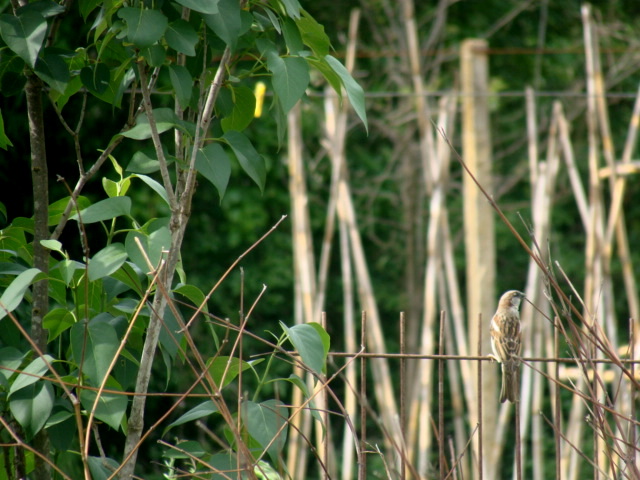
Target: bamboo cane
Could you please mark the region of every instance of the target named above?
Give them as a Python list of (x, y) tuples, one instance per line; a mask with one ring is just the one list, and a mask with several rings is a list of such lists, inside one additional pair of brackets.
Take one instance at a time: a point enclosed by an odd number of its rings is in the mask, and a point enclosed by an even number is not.
[[(297, 308), (295, 310), (301, 314), (295, 318), (295, 323), (305, 323), (313, 321), (313, 303), (315, 296), (315, 267), (308, 209), (308, 200), (302, 150), (302, 138), (300, 116), (300, 105), (299, 103), (288, 113), (288, 146), (289, 188), (292, 208), (291, 217), (293, 234), (295, 291)], [(311, 427), (311, 417), (309, 411), (306, 409), (292, 419), (292, 426), (290, 430), (287, 466), (288, 471), (293, 473), (295, 478), (304, 478), (306, 469), (306, 458), (309, 450), (305, 445), (305, 440), (309, 435)], [(294, 408), (302, 404), (303, 399), (301, 389), (293, 389), (292, 405)], [(303, 376), (303, 371), (297, 368), (293, 372), (299, 376)]]

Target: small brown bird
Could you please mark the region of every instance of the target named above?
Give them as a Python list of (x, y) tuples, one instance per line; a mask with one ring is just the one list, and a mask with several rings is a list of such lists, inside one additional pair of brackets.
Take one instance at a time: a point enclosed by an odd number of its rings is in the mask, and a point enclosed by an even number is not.
[(508, 400), (513, 403), (518, 401), (520, 383), (519, 378), (519, 368), (521, 348), (521, 328), (518, 307), (525, 296), (521, 291), (511, 290), (504, 293), (500, 299), (497, 310), (492, 319), (490, 327), (491, 343), (494, 357), (502, 366), (502, 385), (500, 397), (501, 404)]

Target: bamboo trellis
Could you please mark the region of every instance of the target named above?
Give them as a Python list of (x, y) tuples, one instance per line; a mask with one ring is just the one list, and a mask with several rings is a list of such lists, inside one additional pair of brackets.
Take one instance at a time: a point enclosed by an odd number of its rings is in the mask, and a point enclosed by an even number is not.
[[(484, 404), (475, 385), (486, 353), (470, 342), (454, 259), (447, 195), (458, 91), (443, 95), (437, 107), (437, 120), (426, 127), (431, 108), (428, 101), (416, 103), (420, 149), (419, 153), (428, 196), (424, 293), (424, 318), (419, 353), (388, 353), (353, 203), (346, 154), (348, 138), (346, 109), (334, 97), (326, 96), (325, 148), (332, 165), (329, 206), (312, 317), (316, 320), (322, 310), (328, 260), (334, 226), (337, 221), (344, 290), (346, 352), (334, 356), (357, 355), (371, 374), (358, 376), (355, 362), (345, 371), (345, 415), (363, 420), (375, 413), (376, 433), (383, 439), (384, 449), (366, 443), (373, 433), (363, 425), (358, 439), (350, 429), (345, 429), (341, 443), (343, 464), (327, 471), (342, 478), (367, 478), (368, 457), (379, 456), (389, 478), (432, 478), (435, 468), (442, 478), (483, 478), (485, 472), (502, 471), (514, 428), (517, 432), (512, 470), (514, 478), (523, 478), (521, 456), (533, 458), (532, 479), (548, 478), (553, 467), (555, 478), (577, 479), (584, 475), (585, 432), (590, 428), (593, 448), (600, 453), (589, 462), (596, 478), (635, 478), (637, 449), (634, 393), (638, 387), (635, 363), (624, 363), (619, 356), (623, 343), (630, 359), (637, 347), (621, 340), (616, 327), (609, 265), (616, 245), (621, 262), (630, 318), (638, 318), (638, 296), (621, 205), (631, 164), (640, 113), (640, 89), (621, 158), (618, 162), (609, 126), (605, 88), (589, 9), (583, 9), (585, 35), (589, 178), (588, 190), (583, 186), (569, 131), (569, 123), (558, 100), (553, 105), (545, 144), (541, 148), (534, 89), (526, 89), (526, 99), (531, 218), (521, 218), (527, 242), (517, 233), (523, 227), (508, 225), (531, 259), (523, 288), (532, 304), (523, 308), (522, 317), (525, 329), (521, 402), (514, 418), (512, 407)], [(587, 239), (584, 292), (582, 296), (553, 259), (553, 245), (549, 245), (554, 198), (560, 173), (568, 176)], [(496, 411), (496, 428), (490, 432), (499, 448), (470, 448), (483, 426), (468, 423), (468, 411)], [(355, 290), (366, 319), (365, 353), (356, 345)], [(416, 98), (427, 100), (419, 75), (419, 56), (409, 55)], [(390, 381), (389, 359), (400, 360), (401, 395), (397, 398)], [(409, 2), (405, 2), (405, 22), (408, 46), (416, 44)], [(357, 17), (353, 15), (347, 66), (353, 68)], [(555, 440), (555, 465), (550, 467), (544, 441), (551, 433)], [(573, 358), (559, 358), (560, 343), (571, 336)], [(452, 407), (454, 414), (450, 425), (443, 419), (443, 402)], [(602, 181), (609, 180), (610, 206), (605, 210)], [(629, 321), (630, 340), (639, 338), (637, 322)], [(402, 314), (400, 340), (401, 350), (407, 343)], [(486, 199), (505, 221), (499, 205), (490, 196)], [(571, 393), (571, 409), (564, 409), (561, 400)], [(361, 458), (354, 457), (354, 444), (362, 445)], [(318, 452), (338, 451), (335, 445), (326, 446)], [(604, 168), (598, 163), (601, 153), (607, 162)], [(593, 416), (590, 424), (583, 420), (587, 413)], [(566, 363), (576, 364), (578, 375)], [(362, 396), (372, 390), (373, 398)], [(551, 403), (543, 402), (549, 392)]]

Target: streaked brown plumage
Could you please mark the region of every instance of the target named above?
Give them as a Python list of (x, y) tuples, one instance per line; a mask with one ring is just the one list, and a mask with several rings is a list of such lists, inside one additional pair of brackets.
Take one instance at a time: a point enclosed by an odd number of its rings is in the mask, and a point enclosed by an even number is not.
[(521, 333), (520, 318), (518, 308), (524, 295), (521, 291), (512, 290), (504, 293), (500, 299), (497, 310), (492, 319), (490, 329), (492, 349), (495, 357), (502, 365), (502, 385), (500, 397), (501, 404), (508, 400), (513, 403), (518, 401), (520, 384), (519, 380), (521, 344)]

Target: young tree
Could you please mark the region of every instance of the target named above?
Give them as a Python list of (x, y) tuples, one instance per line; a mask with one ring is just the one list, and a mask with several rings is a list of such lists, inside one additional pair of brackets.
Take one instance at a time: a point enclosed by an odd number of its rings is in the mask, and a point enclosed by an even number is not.
[[(206, 295), (188, 283), (180, 267), (180, 256), (198, 176), (208, 180), (223, 197), (235, 160), (260, 189), (266, 188), (265, 161), (244, 132), (263, 97), (254, 93), (257, 79), (269, 80), (273, 99), (268, 109), (280, 125), (278, 136), (282, 138), (286, 115), (308, 89), (311, 68), (315, 68), (337, 92), (345, 91), (361, 120), (366, 123), (362, 91), (335, 57), (323, 28), (294, 0), (178, 0), (172, 2), (89, 0), (63, 2), (11, 0), (11, 12), (0, 15), (0, 33), (4, 43), (0, 55), (0, 84), (10, 111), (0, 111), (0, 148), (12, 149), (1, 114), (26, 126), (27, 118), (18, 109), (24, 84), (30, 143), (34, 217), (14, 219), (0, 234), (0, 259), (5, 266), (0, 273), (5, 290), (0, 299), (0, 316), (22, 334), (3, 337), (0, 362), (11, 369), (1, 375), (7, 395), (2, 404), (3, 443), (14, 445), (12, 476), (50, 479), (51, 467), (68, 479), (79, 465), (85, 478), (99, 475), (132, 478), (144, 429), (146, 400), (153, 361), (159, 346), (169, 366), (191, 338), (168, 299), (177, 294), (206, 309)], [(50, 175), (60, 167), (45, 142), (58, 135), (58, 127), (43, 122), (46, 110), (52, 108), (73, 144), (78, 173), (74, 185), (64, 197), (49, 198)], [(216, 379), (208, 378), (214, 407), (228, 425), (239, 464), (252, 477), (254, 462), (245, 440), (235, 426), (235, 414), (220, 397)], [(125, 435), (122, 461), (90, 456), (90, 449), (101, 446), (90, 436), (97, 419)], [(166, 217), (136, 216), (132, 207), (132, 192), (149, 187), (164, 205)], [(102, 131), (98, 154), (87, 149), (87, 117), (126, 118), (118, 128)], [(70, 222), (78, 223), (83, 257), (74, 259), (63, 239)], [(117, 361), (136, 367), (135, 389), (130, 408), (124, 392), (124, 373), (117, 368)], [(126, 170), (119, 155), (132, 142), (151, 142), (153, 150), (137, 149)], [(105, 196), (93, 202), (83, 195), (88, 181), (100, 177)], [(67, 469), (59, 461), (68, 449), (80, 452), (79, 461)], [(101, 249), (92, 251), (98, 242), (85, 231), (102, 224)], [(112, 165), (119, 177), (114, 181), (105, 174), (105, 165)], [(69, 432), (58, 426), (75, 429), (75, 443), (71, 447)], [(205, 377), (207, 365), (198, 366)]]

